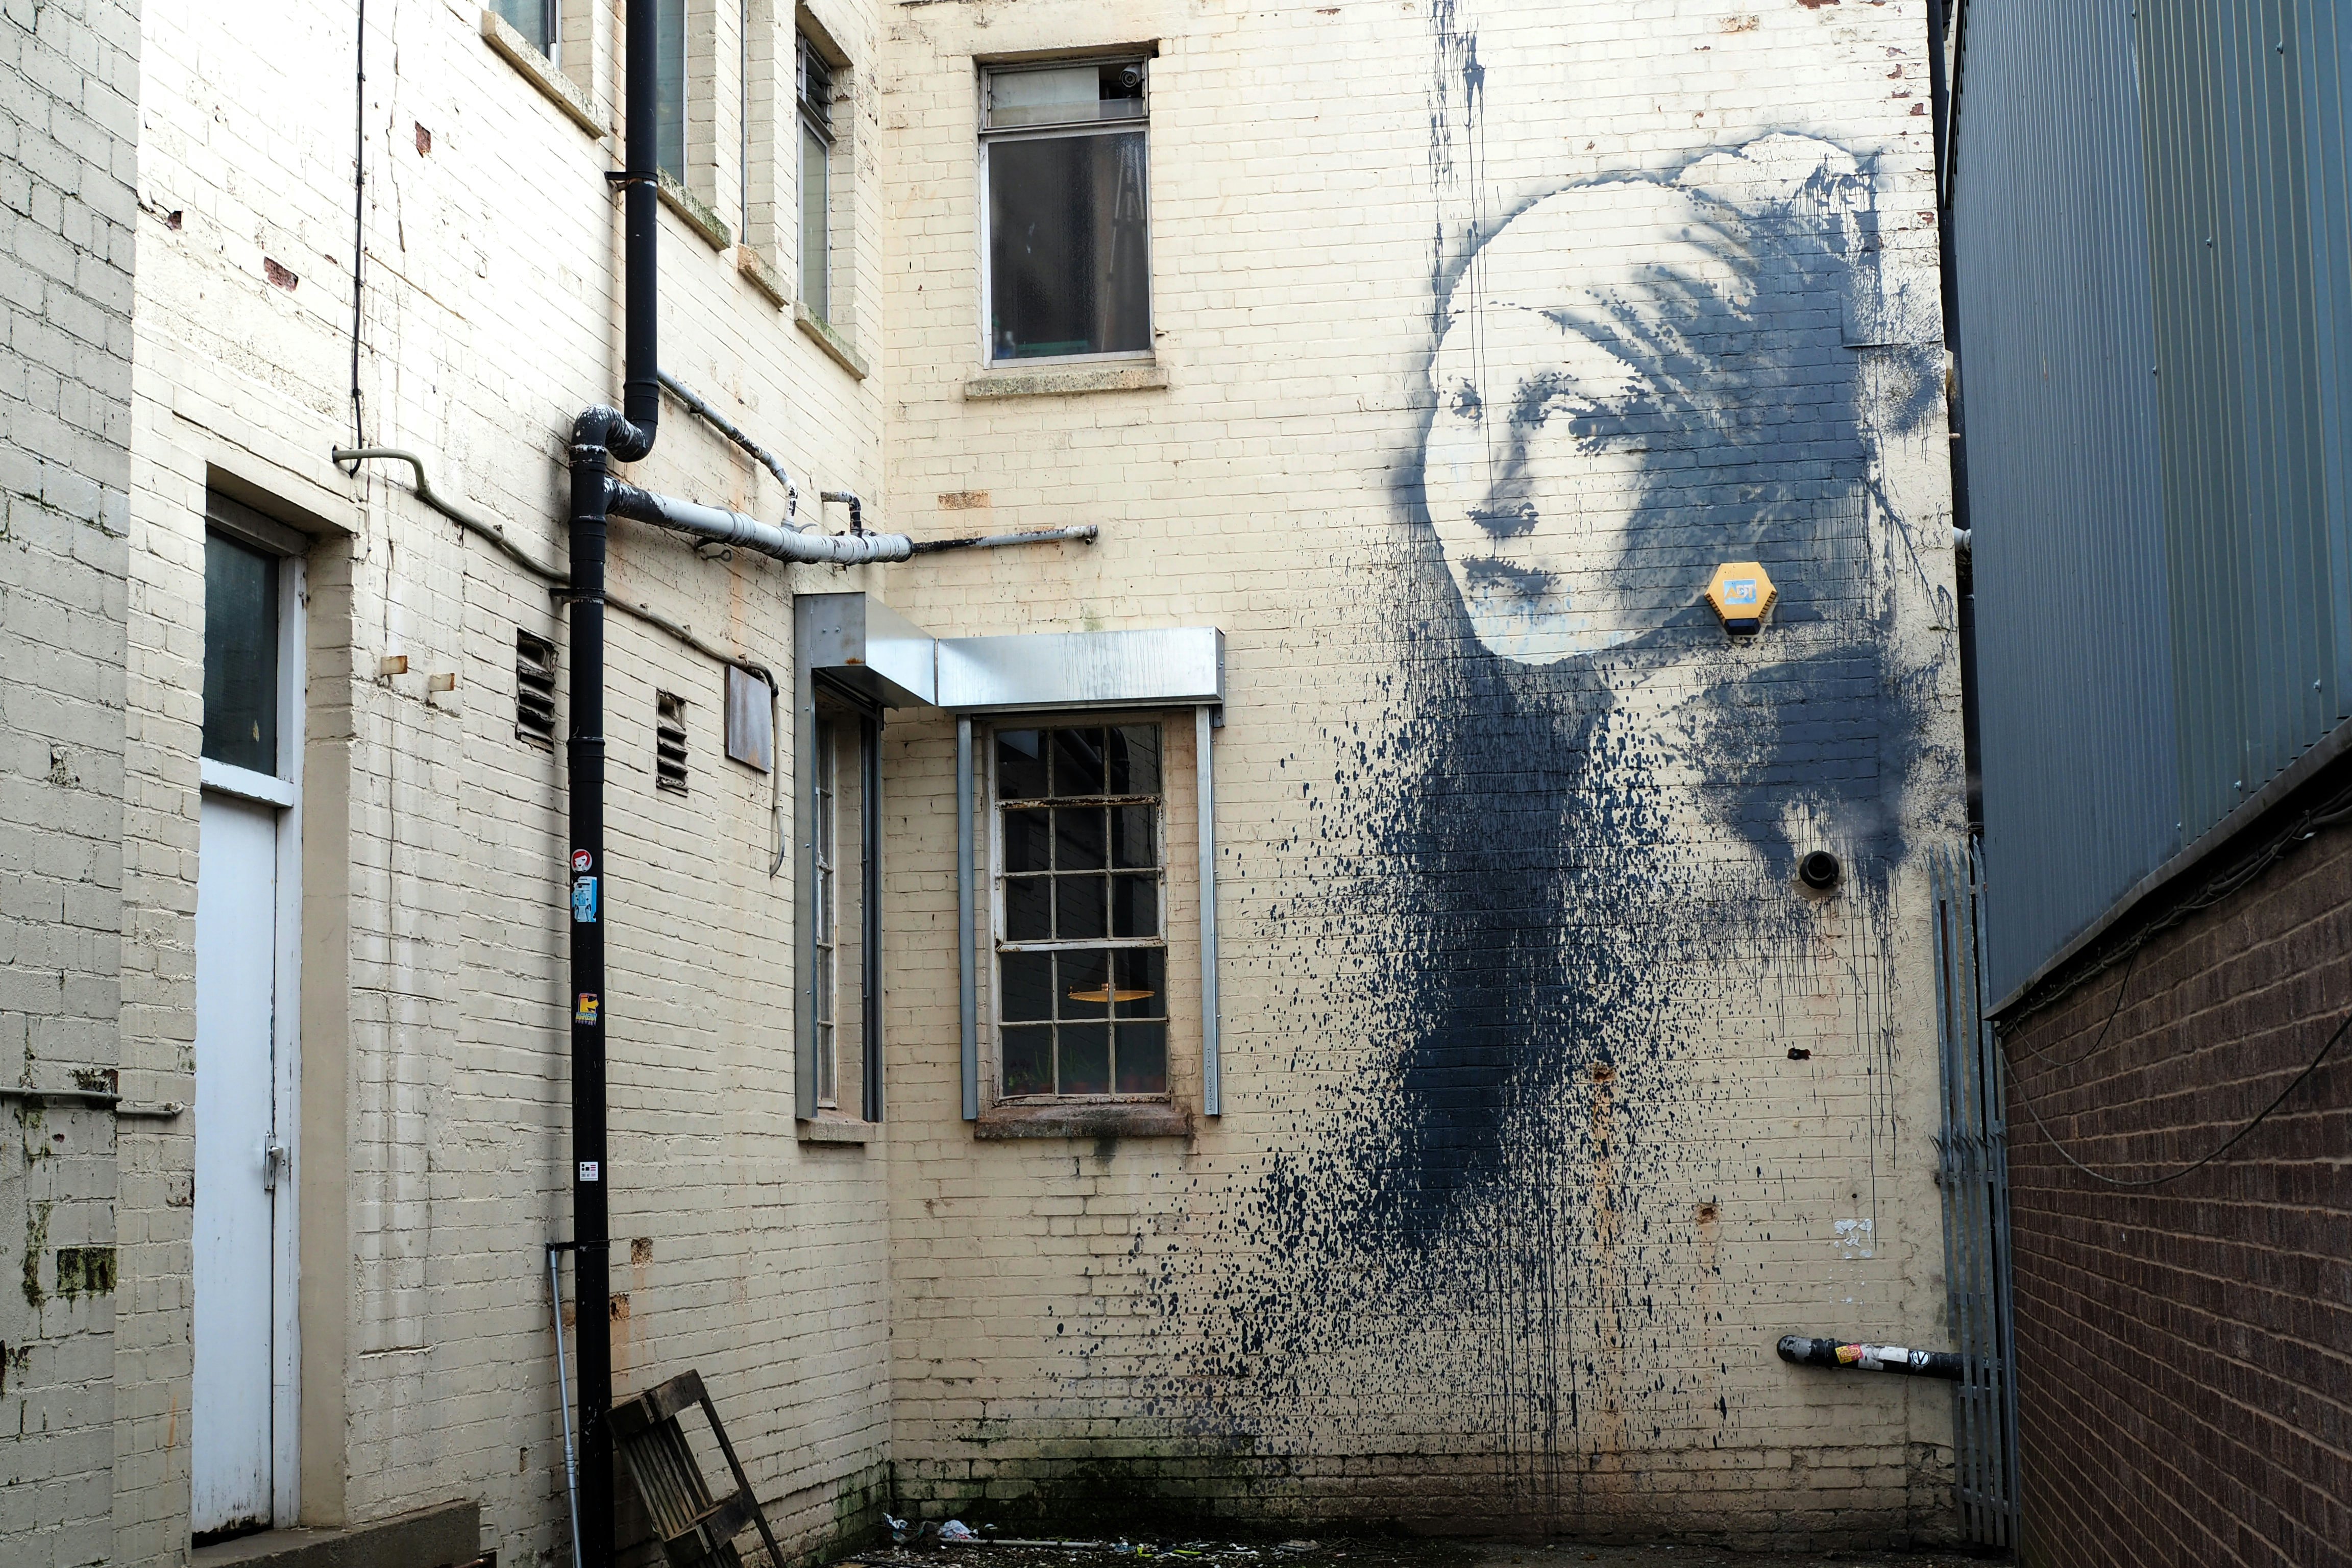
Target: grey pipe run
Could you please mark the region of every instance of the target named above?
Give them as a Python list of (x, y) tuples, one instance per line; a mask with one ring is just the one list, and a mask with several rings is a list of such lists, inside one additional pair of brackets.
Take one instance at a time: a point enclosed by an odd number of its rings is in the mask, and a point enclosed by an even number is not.
[(1063, 542), (1094, 542), (1100, 532), (1097, 525), (1087, 524), (1051, 529), (915, 542), (911, 549), (915, 555), (966, 549), (989, 549)]
[(606, 512), (719, 542), (742, 547), (785, 562), (847, 565), (905, 561), (914, 553), (913, 542), (902, 535), (864, 534), (832, 536), (808, 533), (764, 522), (741, 513), (657, 494), (621, 481), (608, 481)]
[(338, 465), (369, 459), (383, 459), (406, 463), (412, 470), (414, 489), (418, 498), (441, 514), (488, 541), (529, 573), (552, 584), (563, 586), (569, 584), (565, 574), (541, 563), (515, 544), (501, 528), (473, 514), (469, 510), (435, 492), (420, 456), (405, 449), (379, 447), (336, 448), (331, 454)]
[(703, 399), (664, 371), (657, 374), (660, 385), (691, 411), (767, 468), (783, 487), (786, 494), (786, 517), (788, 524), (797, 514), (798, 489), (782, 462)]
[(1904, 1347), (1788, 1335), (1777, 1342), (1780, 1358), (1791, 1363), (1843, 1370), (1879, 1372), (1958, 1381), (1965, 1377), (1965, 1357), (1955, 1352), (1917, 1350)]
[(850, 514), (850, 532), (854, 535), (864, 534), (862, 517), (862, 500), (855, 492), (844, 489), (821, 491), (821, 500), (846, 505)]
[[(989, 549), (1066, 542), (1094, 542), (1099, 536), (1097, 524), (906, 542), (900, 536), (856, 533), (831, 538), (776, 527), (737, 513), (663, 497), (615, 482), (613, 512), (708, 538), (721, 539), (788, 561), (845, 564), (901, 561), (915, 555), (967, 549)], [(431, 508), (490, 543), (524, 570), (560, 589), (569, 586), (567, 575), (540, 562), (516, 544), (503, 529), (434, 489), (421, 455), (401, 447), (335, 447), (330, 455), (339, 464), (377, 459), (404, 463), (411, 470), (415, 495)], [(700, 647), (691, 635), (643, 606), (614, 602), (614, 605)], [(622, 492), (643, 498), (657, 515), (625, 510), (617, 500)], [(721, 661), (753, 667), (746, 656), (708, 649)], [(769, 549), (760, 539), (790, 541), (779, 549)], [(848, 496), (849, 492), (825, 492), (827, 500)], [(908, 543), (905, 552), (892, 552), (894, 542)]]

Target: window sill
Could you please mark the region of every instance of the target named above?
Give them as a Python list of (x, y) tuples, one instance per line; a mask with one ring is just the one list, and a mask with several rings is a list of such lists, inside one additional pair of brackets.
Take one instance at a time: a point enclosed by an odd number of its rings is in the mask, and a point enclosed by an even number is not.
[(981, 1140), (1036, 1139), (1090, 1139), (1129, 1137), (1191, 1137), (1194, 1124), (1188, 1110), (1166, 1101), (1067, 1101), (1001, 1103), (985, 1108), (974, 1124), (974, 1136)]
[(854, 1118), (836, 1111), (821, 1111), (815, 1119), (801, 1119), (796, 1121), (796, 1135), (801, 1142), (814, 1143), (866, 1144), (875, 1142), (879, 1132), (879, 1124)]
[(828, 323), (814, 315), (803, 305), (795, 304), (793, 313), (796, 325), (817, 342), (827, 354), (856, 378), (862, 381), (869, 374), (869, 367), (863, 356)]
[(601, 141), (610, 130), (597, 120), (585, 91), (530, 43), (518, 30), (493, 11), (484, 9), (480, 17), (480, 33), (485, 42), (582, 129)]
[(781, 310), (790, 309), (792, 305), (789, 290), (784, 281), (756, 247), (740, 243), (734, 249), (734, 261), (739, 273), (775, 307)]
[(1032, 369), (998, 369), (981, 372), (965, 381), (962, 395), (966, 400), (1164, 389), (1170, 384), (1164, 367), (1147, 362)]
[(657, 188), (660, 199), (707, 243), (715, 250), (724, 252), (732, 245), (732, 234), (724, 220), (669, 174), (664, 173), (659, 177)]

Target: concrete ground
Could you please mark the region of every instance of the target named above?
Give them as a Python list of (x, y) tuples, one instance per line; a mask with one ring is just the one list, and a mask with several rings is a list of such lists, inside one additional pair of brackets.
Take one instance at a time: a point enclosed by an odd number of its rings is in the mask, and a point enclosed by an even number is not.
[(1486, 1542), (1431, 1538), (1353, 1536), (1280, 1541), (1180, 1540), (1140, 1535), (1131, 1540), (1109, 1539), (1069, 1542), (994, 1541), (976, 1545), (871, 1550), (834, 1568), (1581, 1568), (1588, 1563), (1599, 1568), (1981, 1568), (2004, 1560), (1958, 1550), (1891, 1551), (1836, 1550), (1749, 1552), (1697, 1545), (1602, 1545), (1558, 1541), (1545, 1542)]

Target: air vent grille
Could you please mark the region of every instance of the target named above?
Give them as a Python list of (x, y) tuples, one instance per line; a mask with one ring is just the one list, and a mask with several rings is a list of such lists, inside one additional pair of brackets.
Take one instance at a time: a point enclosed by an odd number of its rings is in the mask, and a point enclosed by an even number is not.
[(686, 705), (683, 699), (669, 693), (656, 693), (656, 782), (659, 788), (684, 795), (688, 792)]
[(552, 643), (519, 629), (516, 637), (516, 733), (520, 739), (551, 748), (555, 731), (555, 656)]

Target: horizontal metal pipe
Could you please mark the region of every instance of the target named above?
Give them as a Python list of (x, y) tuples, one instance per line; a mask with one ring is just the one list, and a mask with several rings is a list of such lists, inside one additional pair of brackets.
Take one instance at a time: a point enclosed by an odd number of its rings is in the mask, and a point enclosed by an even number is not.
[(434, 491), (420, 456), (409, 450), (380, 447), (353, 448), (335, 447), (331, 455), (338, 464), (373, 458), (403, 462), (410, 467), (417, 497), (441, 514), (488, 541), (525, 570), (551, 584), (563, 585), (569, 582), (565, 574), (537, 561), (510, 540), (502, 529)]
[(615, 480), (609, 485), (606, 512), (719, 542), (742, 547), (787, 562), (846, 565), (908, 560), (913, 552), (913, 542), (904, 536), (875, 533), (838, 536), (807, 533), (767, 523), (741, 513), (661, 495)]
[(658, 377), (660, 385), (687, 407), (768, 468), (785, 489), (787, 500), (786, 512), (788, 521), (797, 513), (797, 488), (782, 461), (707, 402), (676, 380), (668, 372), (661, 371)]
[(1965, 1373), (1963, 1355), (1954, 1352), (1916, 1350), (1903, 1347), (1788, 1335), (1778, 1341), (1779, 1357), (1791, 1363), (1836, 1369), (1881, 1372), (1960, 1381)]
[(989, 549), (1069, 541), (1092, 543), (1098, 536), (1098, 525), (1088, 524), (1053, 529), (916, 542), (913, 546), (913, 553), (919, 554), (965, 549)]

